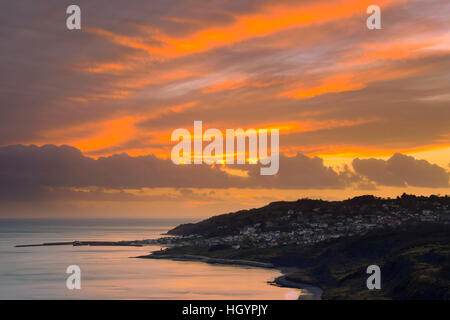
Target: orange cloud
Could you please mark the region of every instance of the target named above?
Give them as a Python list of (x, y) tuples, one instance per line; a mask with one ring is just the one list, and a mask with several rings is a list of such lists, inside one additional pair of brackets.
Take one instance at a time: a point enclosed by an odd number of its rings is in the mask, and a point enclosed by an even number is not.
[(140, 117), (140, 121), (142, 121), (159, 118), (159, 117), (172, 113), (179, 113), (187, 110), (196, 106), (198, 102), (196, 101), (192, 101), (190, 102), (189, 102), (177, 105), (165, 107), (152, 111), (147, 115)]
[(129, 70), (131, 67), (128, 65), (123, 64), (119, 63), (95, 63), (97, 64), (85, 65), (77, 68), (80, 70), (84, 72), (95, 73), (115, 73), (127, 70)]
[(316, 84), (315, 83), (309, 84), (302, 82), (295, 84), (295, 89), (293, 89), (280, 93), (279, 97), (301, 99), (311, 98), (325, 94), (332, 93), (336, 93), (363, 89), (370, 83), (380, 81), (384, 81), (408, 77), (428, 70), (429, 66), (422, 66), (406, 68), (398, 68), (395, 66), (389, 65), (376, 65), (361, 71), (356, 71), (352, 73), (346, 73), (330, 76), (326, 76)]
[(131, 115), (117, 119), (109, 120), (99, 124), (89, 124), (86, 126), (95, 126), (95, 131), (92, 131), (93, 135), (86, 138), (78, 139), (69, 142), (69, 144), (85, 152), (87, 152), (109, 146), (112, 146), (116, 144), (127, 140), (133, 137), (136, 132), (136, 128), (134, 127), (135, 119)]
[(119, 44), (123, 46), (145, 51), (150, 53), (154, 48), (152, 45), (145, 43), (145, 39), (141, 38), (125, 36), (126, 35), (120, 35), (110, 31), (99, 28), (86, 28), (86, 31), (99, 36), (106, 38), (111, 41), (115, 43)]
[(141, 75), (131, 75), (130, 79), (118, 81), (114, 85), (118, 87), (122, 87), (132, 89), (137, 89), (153, 85), (159, 85), (167, 83), (172, 81), (184, 79), (194, 77), (200, 75), (191, 71), (183, 70), (176, 70), (167, 72), (169, 71), (151, 73), (143, 76)]
[(341, 165), (345, 163), (349, 164), (354, 158), (369, 158), (374, 157), (383, 159), (387, 159), (397, 152), (407, 155), (418, 157), (427, 160), (432, 163), (436, 163), (444, 168), (448, 166), (448, 153), (450, 149), (450, 145), (447, 140), (447, 144), (433, 145), (428, 145), (411, 148), (379, 148), (359, 146), (339, 145), (328, 145), (320, 147), (316, 145), (316, 149), (320, 148), (323, 150), (312, 152), (304, 152), (309, 156), (317, 156), (323, 159), (330, 165)]
[(119, 90), (121, 89), (113, 90), (107, 90), (105, 89), (103, 93), (93, 93), (87, 94), (84, 96), (72, 97), (68, 97), (69, 100), (84, 103), (107, 99), (114, 99), (112, 100), (120, 99), (124, 99), (128, 98), (131, 92), (128, 90)]
[[(364, 14), (369, 3), (359, 0), (339, 0), (332, 3), (310, 3), (296, 6), (281, 4), (273, 4), (262, 7), (260, 12), (235, 17), (234, 22), (230, 25), (219, 27), (211, 27), (182, 38), (169, 37), (151, 27), (151, 33), (158, 45), (148, 44), (144, 38), (129, 37), (101, 29), (89, 29), (89, 31), (121, 45), (144, 51), (152, 55), (172, 58), (205, 51), (215, 48), (240, 42), (252, 38), (266, 36), (283, 30), (315, 23), (323, 23), (334, 20), (348, 18), (356, 14)], [(379, 0), (377, 4), (385, 8), (394, 3), (402, 3), (406, 0)]]
[(335, 93), (354, 90), (360, 89), (364, 87), (364, 84), (354, 80), (354, 75), (350, 74), (342, 74), (323, 79), (318, 86), (309, 86), (303, 83), (298, 84), (301, 87), (290, 91), (284, 92), (279, 96), (298, 99), (302, 99), (309, 98), (317, 96), (328, 93)]
[(232, 90), (240, 88), (244, 86), (245, 84), (245, 77), (241, 76), (241, 77), (229, 79), (213, 84), (210, 86), (202, 90), (203, 93), (216, 93), (216, 92)]
[[(216, 47), (233, 44), (250, 38), (266, 36), (282, 30), (307, 25), (313, 23), (322, 23), (339, 19), (348, 18), (357, 13), (364, 13), (367, 8), (368, 4), (360, 0), (343, 0), (332, 3), (318, 3), (302, 5), (296, 7), (281, 5), (270, 5), (264, 8), (261, 12), (244, 16), (237, 16), (234, 24), (229, 26), (212, 28), (200, 31), (188, 37), (180, 39), (175, 39), (167, 37), (158, 38), (165, 46), (153, 49), (151, 53), (172, 57), (209, 50)], [(401, 1), (379, 0), (378, 5), (385, 7), (394, 2), (405, 2)]]
[[(139, 128), (136, 124), (142, 121), (153, 119), (171, 112), (176, 113), (185, 111), (196, 106), (196, 100), (182, 104), (168, 106), (155, 110), (128, 115), (96, 122), (91, 122), (74, 126), (48, 130), (41, 135), (46, 138), (44, 143), (63, 143), (68, 144), (77, 148), (88, 154), (95, 153), (99, 150), (115, 147), (130, 140), (143, 140), (154, 146), (135, 148), (125, 147), (119, 152), (126, 152), (131, 155), (142, 155), (150, 153), (163, 157), (171, 156), (168, 150), (170, 146), (170, 133), (163, 143), (157, 139), (161, 136), (161, 132), (154, 132)], [(114, 149), (114, 151), (101, 153), (100, 155), (105, 156), (115, 153), (118, 150)], [(157, 148), (158, 145), (166, 148)], [(166, 133), (162, 135), (166, 138)]]
[[(381, 43), (366, 43), (361, 46), (363, 58), (353, 56), (349, 59), (357, 62), (355, 63), (366, 63), (375, 62), (381, 60), (399, 60), (410, 59), (432, 54), (440, 53), (440, 51), (449, 52), (448, 44), (450, 41), (450, 35), (447, 33), (446, 35), (430, 36), (425, 39), (408, 38), (404, 39), (397, 39), (390, 42), (389, 41)], [(447, 49), (446, 47), (442, 44), (447, 44)]]

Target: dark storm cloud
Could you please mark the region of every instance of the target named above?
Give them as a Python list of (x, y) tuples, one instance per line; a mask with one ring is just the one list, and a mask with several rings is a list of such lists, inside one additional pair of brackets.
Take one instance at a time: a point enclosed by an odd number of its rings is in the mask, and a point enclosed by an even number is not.
[[(312, 158), (299, 154), (294, 157), (281, 156), (279, 173), (274, 176), (260, 176), (258, 166), (229, 166), (233, 169), (248, 169), (250, 174), (247, 178), (232, 176), (220, 170), (220, 166), (212, 167), (201, 165), (186, 165), (176, 166), (171, 161), (158, 158), (152, 155), (146, 156), (132, 157), (126, 154), (117, 154), (96, 159), (84, 156), (78, 149), (68, 146), (45, 145), (41, 147), (33, 146), (14, 145), (0, 148), (0, 200), (5, 201), (54, 199), (109, 200), (113, 198), (125, 201), (137, 199), (133, 195), (121, 193), (105, 193), (104, 190), (117, 190), (167, 187), (172, 188), (243, 188), (320, 189), (341, 189), (354, 184), (360, 186), (374, 182), (380, 185), (406, 185), (426, 187), (448, 187), (448, 175), (444, 169), (424, 161), (397, 154), (387, 161), (373, 159), (365, 160), (355, 159), (353, 163), (356, 174), (347, 168), (343, 171), (338, 172), (324, 165), (323, 160), (317, 157)], [(93, 190), (80, 192), (79, 188), (93, 188)], [(156, 200), (148, 198), (144, 200)]]
[(355, 171), (380, 185), (393, 186), (399, 186), (403, 187), (407, 185), (421, 187), (449, 187), (449, 175), (445, 169), (424, 160), (417, 160), (413, 157), (396, 153), (389, 160), (371, 159), (353, 159), (353, 166)]
[(294, 157), (280, 156), (280, 168), (279, 173), (272, 178), (267, 179), (265, 176), (261, 176), (259, 168), (250, 166), (249, 175), (253, 185), (264, 187), (268, 187), (267, 182), (270, 182), (270, 186), (274, 188), (311, 189), (318, 188), (316, 189), (327, 188), (333, 189), (336, 188), (342, 188), (348, 185), (349, 181), (345, 179), (345, 175), (340, 174), (331, 168), (323, 165), (323, 160), (317, 157), (311, 158), (299, 153)]
[[(33, 146), (14, 145), (0, 148), (0, 192), (2, 199), (11, 199), (31, 197), (35, 199), (45, 195), (49, 188), (79, 188), (94, 187), (112, 189), (133, 189), (162, 187), (183, 188), (227, 188), (232, 187), (261, 188), (343, 188), (345, 184), (338, 173), (324, 166), (322, 160), (318, 158), (311, 158), (301, 155), (291, 158), (282, 156), (280, 160), (281, 169), (279, 175), (263, 177), (259, 175), (259, 168), (252, 169), (249, 178), (228, 175), (217, 166), (213, 168), (203, 165), (187, 165), (177, 166), (172, 163), (170, 159), (164, 160), (151, 155), (147, 156), (132, 157), (125, 154), (117, 154), (107, 157), (101, 157), (96, 160), (85, 156), (77, 149), (69, 146), (62, 146), (46, 145), (41, 147)], [(59, 192), (53, 191), (53, 196), (57, 196)]]
[(151, 155), (147, 156), (131, 157), (126, 154), (117, 154), (107, 157), (102, 157), (96, 160), (85, 156), (77, 149), (69, 146), (63, 146), (45, 145), (41, 147), (16, 145), (15, 146), (0, 147), (0, 165), (3, 185), (18, 186), (82, 187), (94, 186), (117, 189), (128, 188), (159, 187), (227, 187), (231, 185), (226, 174), (218, 169), (211, 169), (205, 166), (174, 166), (170, 160), (163, 160)]

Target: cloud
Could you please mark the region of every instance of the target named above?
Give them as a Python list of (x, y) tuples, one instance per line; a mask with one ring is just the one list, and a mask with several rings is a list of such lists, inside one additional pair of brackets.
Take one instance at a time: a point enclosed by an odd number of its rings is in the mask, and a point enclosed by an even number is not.
[[(115, 153), (168, 155), (170, 148), (170, 132), (177, 128), (191, 128), (193, 120), (202, 120), (206, 126), (218, 128), (258, 128), (292, 124), (295, 130), (281, 128), (282, 139), (281, 152), (320, 154), (357, 150), (345, 158), (392, 154), (396, 151), (407, 152), (448, 145), (448, 89), (450, 60), (447, 27), (450, 7), (443, 0), (415, 1), (382, 1), (383, 32), (372, 32), (365, 28), (365, 1), (341, 0), (332, 4), (321, 0), (240, 0), (218, 1), (182, 0), (89, 1), (79, 0), (82, 11), (82, 32), (69, 32), (65, 27), (67, 1), (8, 1), (0, 12), (2, 45), (0, 83), (0, 145), (25, 144), (69, 144), (92, 156), (108, 156)], [(297, 170), (296, 164), (314, 172), (315, 181), (303, 172), (279, 173), (283, 178), (262, 179), (254, 175), (251, 182), (257, 185), (288, 187), (325, 186), (343, 187), (347, 182), (340, 175), (299, 157), (294, 161), (286, 156), (284, 166)], [(100, 162), (161, 163), (148, 156), (139, 161), (116, 155), (113, 162), (101, 158)], [(222, 186), (246, 184), (251, 180), (237, 181), (224, 175)], [(175, 185), (177, 180), (168, 174), (168, 185)], [(222, 170), (212, 170), (213, 174), (222, 176)], [(149, 185), (147, 181), (135, 185)], [(201, 184), (194, 179), (191, 184)]]
[(403, 186), (430, 187), (435, 188), (442, 187), (444, 188), (449, 187), (449, 175), (444, 168), (438, 166), (430, 163), (424, 160), (418, 160), (413, 157), (404, 155), (396, 152), (389, 160), (373, 159), (354, 159), (352, 164), (355, 172), (380, 185), (391, 186)]
[(324, 165), (323, 160), (317, 157), (310, 158), (302, 154), (298, 154), (294, 157), (280, 156), (280, 167), (279, 174), (272, 177), (261, 176), (258, 168), (253, 166), (249, 166), (249, 176), (254, 186), (263, 187), (302, 189), (319, 189), (326, 188), (333, 189), (346, 187), (351, 180), (343, 174), (337, 172), (333, 169)]
[[(65, 9), (70, 2), (38, 1), (7, 2), (0, 14), (3, 28), (0, 33), (4, 45), (0, 59), (3, 71), (0, 75), (0, 145), (39, 143), (73, 144), (85, 152), (85, 144), (75, 145), (75, 137), (61, 138), (60, 131), (127, 116), (137, 117), (173, 105), (197, 101), (199, 105), (188, 112), (169, 113), (138, 128), (142, 131), (163, 131), (190, 125), (194, 118), (212, 122), (220, 120), (229, 127), (252, 127), (255, 123), (282, 122), (300, 117), (296, 111), (320, 111), (322, 121), (356, 118), (372, 119), (379, 112), (388, 123), (398, 123), (391, 132), (380, 126), (374, 127), (373, 137), (380, 145), (384, 131), (396, 137), (403, 126), (413, 123), (424, 127), (422, 140), (417, 140), (412, 129), (396, 146), (408, 141), (418, 141), (414, 147), (435, 143), (435, 137), (445, 132), (441, 125), (437, 125), (431, 115), (437, 115), (443, 120), (444, 102), (422, 99), (446, 94), (448, 51), (436, 49), (436, 42), (445, 44), (444, 32), (449, 10), (444, 1), (399, 1), (383, 1), (383, 23), (389, 27), (378, 33), (364, 29), (365, 2), (344, 0), (331, 4), (327, 1), (265, 0), (237, 0), (208, 2), (196, 0), (170, 1), (165, 0), (143, 1), (79, 1), (82, 11), (82, 32), (68, 32), (65, 28)], [(424, 66), (432, 69), (433, 79), (419, 71), (420, 84), (399, 79), (395, 92), (385, 78), (396, 79), (398, 74), (412, 76), (409, 69), (423, 71)], [(182, 57), (161, 59), (135, 46), (173, 52), (197, 52)], [(347, 135), (330, 133), (342, 145), (361, 144), (355, 129)], [(95, 151), (116, 150), (123, 144), (123, 151), (130, 152), (121, 141), (105, 139)], [(424, 118), (415, 112), (403, 114), (402, 109), (415, 101), (414, 109), (424, 111), (431, 116)], [(431, 65), (425, 57), (445, 53)], [(324, 144), (330, 137), (326, 134), (317, 138), (319, 144)], [(294, 98), (279, 97), (284, 92), (295, 92)], [(303, 143), (302, 136), (292, 140), (291, 145)], [(103, 35), (90, 30), (106, 30)], [(375, 80), (380, 84), (375, 87), (369, 87)], [(435, 128), (431, 136), (427, 127)], [(350, 73), (356, 78), (345, 78)]]
[[(155, 188), (282, 188), (290, 189), (323, 188), (343, 188), (350, 181), (349, 177), (335, 171), (331, 168), (324, 166), (322, 158), (312, 158), (299, 154), (294, 157), (280, 156), (280, 172), (274, 176), (261, 176), (259, 169), (256, 165), (248, 165), (238, 168), (249, 170), (248, 178), (229, 174), (220, 166), (211, 167), (204, 165), (174, 165), (170, 159), (162, 159), (152, 155), (132, 157), (124, 153), (96, 159), (84, 156), (80, 150), (70, 146), (45, 145), (40, 147), (36, 146), (13, 145), (0, 148), (0, 199), (8, 200), (33, 198), (37, 199), (51, 193), (54, 197), (59, 198), (81, 188), (100, 188), (90, 192), (90, 197), (100, 194), (103, 189), (123, 190), (130, 189)], [(88, 193), (83, 193), (83, 197), (87, 199)], [(58, 193), (54, 188), (64, 190)]]
[(113, 189), (153, 187), (210, 187), (229, 186), (228, 175), (218, 169), (210, 168), (206, 166), (174, 166), (170, 159), (161, 159), (151, 155), (146, 156), (132, 157), (124, 153), (100, 158), (96, 160), (83, 155), (80, 150), (70, 146), (45, 145), (40, 147), (32, 145), (31, 146), (15, 145), (0, 148), (0, 169), (3, 185), (18, 186), (74, 187), (82, 188), (94, 186)]
[(258, 165), (227, 165), (228, 169), (248, 170), (247, 177), (228, 174), (222, 166), (190, 165), (175, 166), (170, 159), (162, 159), (152, 155), (133, 157), (123, 153), (95, 159), (86, 156), (79, 150), (70, 146), (57, 146), (53, 145), (35, 146), (13, 145), (0, 148), (0, 200), (14, 201), (52, 199), (108, 200), (114, 198), (126, 201), (138, 199), (152, 201), (156, 197), (140, 197), (134, 193), (123, 193), (124, 190), (141, 190), (151, 188), (169, 188), (184, 189), (189, 188), (222, 189), (226, 188), (305, 189), (343, 189), (352, 186), (365, 189), (369, 186), (373, 188), (373, 184), (391, 186), (448, 187), (448, 173), (441, 167), (397, 153), (387, 161), (378, 159), (354, 159), (353, 163), (354, 173), (349, 167), (339, 171), (325, 165), (320, 157), (310, 157), (300, 154), (292, 157), (280, 156), (280, 169), (278, 174), (273, 176), (261, 176)]

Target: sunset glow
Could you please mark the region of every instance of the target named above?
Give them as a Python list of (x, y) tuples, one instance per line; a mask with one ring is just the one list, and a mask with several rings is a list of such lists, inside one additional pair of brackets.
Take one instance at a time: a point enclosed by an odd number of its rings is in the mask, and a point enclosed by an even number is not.
[[(150, 207), (187, 208), (195, 216), (195, 209), (221, 211), (242, 206), (256, 206), (273, 200), (318, 195), (332, 199), (367, 193), (392, 196), (418, 188), (425, 193), (448, 193), (445, 177), (450, 170), (449, 93), (450, 43), (448, 24), (449, 6), (445, 0), (381, 0), (377, 2), (382, 11), (382, 29), (370, 31), (366, 26), (368, 1), (354, 0), (319, 1), (282, 1), (209, 2), (199, 10), (179, 3), (169, 4), (163, 1), (117, 4), (110, 8), (103, 8), (95, 2), (81, 1), (86, 17), (80, 32), (70, 32), (59, 26), (64, 5), (49, 10), (46, 24), (30, 18), (20, 31), (11, 20), (5, 24), (8, 35), (3, 39), (1, 88), (2, 104), (0, 145), (5, 159), (14, 159), (13, 164), (45, 162), (46, 171), (29, 174), (38, 177), (29, 195), (6, 194), (7, 200), (23, 196), (32, 202), (38, 199), (54, 209), (69, 199), (78, 208), (105, 208), (112, 205), (111, 190), (127, 201), (133, 214), (140, 216)], [(180, 127), (192, 130), (193, 121), (203, 121), (204, 130), (215, 128), (223, 132), (228, 128), (280, 130), (280, 172), (273, 180), (255, 176), (256, 166), (227, 166), (224, 161), (202, 166), (176, 166), (171, 162), (172, 132)], [(365, 162), (364, 173), (354, 167), (355, 158)], [(230, 154), (225, 150), (214, 159), (226, 159)], [(376, 179), (378, 170), (385, 170), (385, 179)], [(50, 169), (65, 168), (64, 174), (53, 173)], [(409, 177), (423, 174), (423, 183)], [(151, 190), (167, 188), (164, 196)], [(261, 157), (253, 157), (250, 162), (258, 162)], [(27, 176), (20, 171), (18, 177)]]

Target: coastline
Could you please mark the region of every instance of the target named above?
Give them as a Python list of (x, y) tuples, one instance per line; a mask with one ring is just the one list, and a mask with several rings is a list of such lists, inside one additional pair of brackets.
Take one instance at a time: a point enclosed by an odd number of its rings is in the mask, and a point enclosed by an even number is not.
[[(268, 281), (267, 283), (274, 286), (299, 289), (303, 294), (298, 295), (298, 300), (321, 300), (323, 291), (320, 287), (313, 285), (295, 281), (289, 280), (289, 274), (295, 270), (284, 268), (271, 263), (248, 260), (236, 259), (214, 258), (205, 256), (184, 254), (154, 254), (160, 251), (154, 251), (149, 254), (129, 258), (154, 259), (167, 259), (177, 261), (182, 261), (201, 262), (205, 263), (232, 266), (243, 266), (268, 269), (277, 269), (283, 274), (277, 277), (272, 281)], [(61, 246), (65, 245), (80, 246), (86, 245), (89, 246), (137, 246), (141, 247), (144, 245), (136, 243), (138, 241), (74, 241), (70, 242), (58, 242), (35, 244), (14, 245), (19, 248), (28, 247), (51, 246)]]
[(202, 256), (184, 254), (180, 255), (166, 254), (168, 255), (155, 255), (152, 253), (148, 255), (134, 257), (134, 258), (151, 259), (167, 259), (177, 261), (187, 261), (202, 262), (212, 264), (233, 265), (242, 266), (246, 266), (262, 268), (269, 268), (271, 269), (276, 267), (273, 264), (254, 261), (233, 259), (213, 258)]
[(234, 259), (212, 258), (204, 256), (190, 255), (185, 254), (179, 255), (175, 254), (159, 255), (155, 255), (153, 252), (147, 255), (139, 256), (132, 258), (149, 259), (167, 259), (177, 261), (183, 261), (200, 262), (212, 264), (217, 264), (231, 266), (244, 266), (271, 269), (277, 269), (283, 274), (272, 281), (268, 282), (271, 285), (282, 287), (299, 289), (299, 290), (308, 292), (305, 294), (301, 294), (298, 296), (298, 300), (321, 300), (322, 298), (323, 291), (320, 287), (309, 284), (302, 283), (294, 281), (288, 279), (289, 275), (287, 270), (283, 268), (275, 266), (274, 264), (254, 261)]
[(309, 284), (302, 283), (286, 279), (290, 276), (280, 269), (283, 275), (276, 278), (275, 279), (272, 284), (282, 287), (294, 288), (299, 289), (302, 291), (306, 290), (309, 294), (299, 295), (298, 300), (322, 300), (323, 291), (320, 287)]

